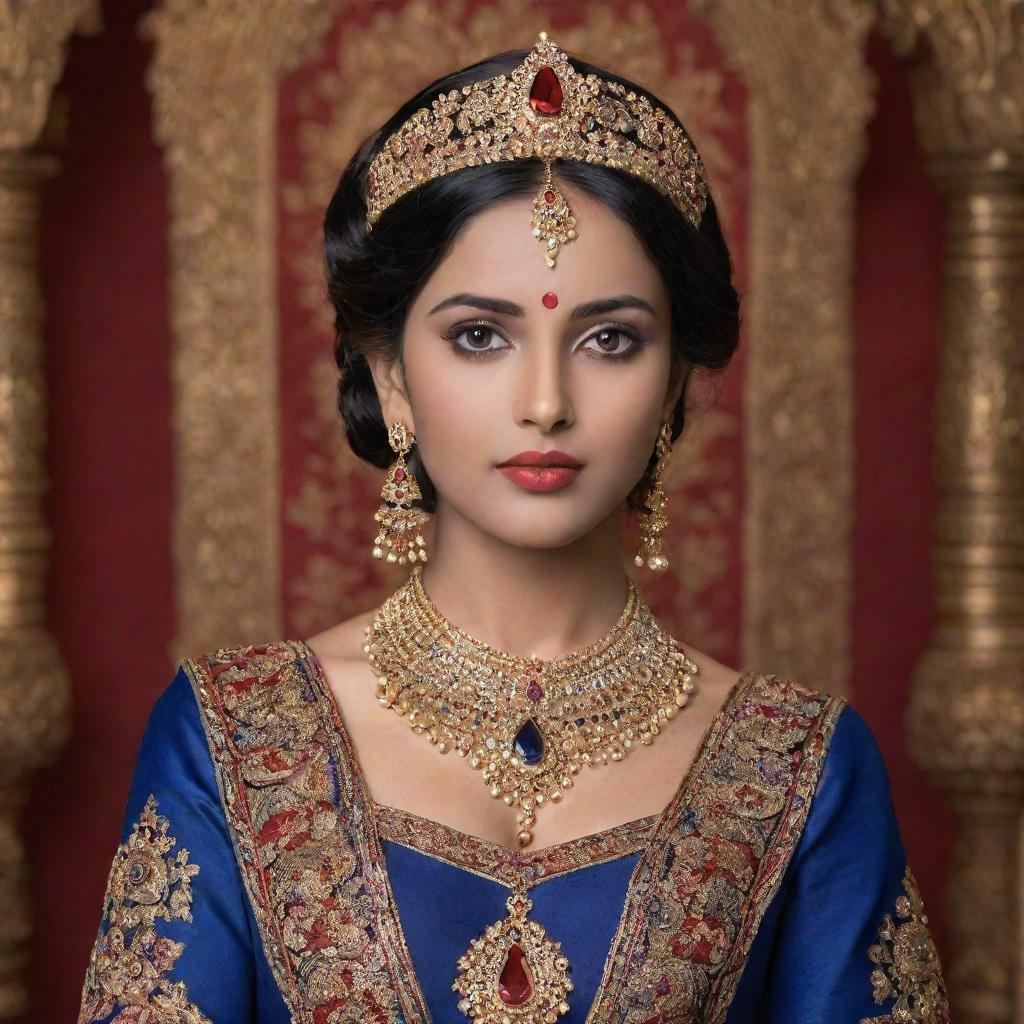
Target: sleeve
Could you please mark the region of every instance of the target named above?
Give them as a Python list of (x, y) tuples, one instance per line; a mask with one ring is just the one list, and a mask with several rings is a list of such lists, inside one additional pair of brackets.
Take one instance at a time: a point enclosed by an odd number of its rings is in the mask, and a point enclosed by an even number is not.
[(144, 732), (131, 783), (121, 837), (108, 877), (100, 925), (85, 975), (78, 1024), (126, 1024), (188, 1021), (192, 1024), (245, 1024), (254, 1020), (256, 977), (254, 943), (244, 888), (222, 808), (198, 706), (186, 673), (181, 667), (154, 705)]
[(789, 884), (785, 886), (760, 1009), (760, 1024), (884, 1024), (888, 1022), (949, 1024), (949, 1007), (937, 951), (930, 935), (918, 887), (905, 856), (884, 761), (873, 733), (858, 711), (848, 704), (839, 717), (805, 827), (789, 868)]

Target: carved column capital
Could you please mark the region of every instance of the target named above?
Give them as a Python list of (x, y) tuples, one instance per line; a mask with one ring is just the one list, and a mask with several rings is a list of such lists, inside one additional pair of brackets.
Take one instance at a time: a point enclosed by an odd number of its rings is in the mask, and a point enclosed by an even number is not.
[(92, 33), (100, 30), (99, 0), (37, 0), (19, 3), (6, 0), (0, 6), (0, 149), (17, 149), (35, 144), (46, 121), (53, 89), (63, 71), (66, 43), (73, 32)]
[(934, 174), (940, 179), (956, 172), (975, 175), (983, 172), (1019, 174), (1024, 170), (1024, 7), (1019, 0), (989, 0), (967, 4), (958, 0), (880, 0), (882, 32), (889, 37), (895, 50), (908, 59), (911, 70), (918, 133)]

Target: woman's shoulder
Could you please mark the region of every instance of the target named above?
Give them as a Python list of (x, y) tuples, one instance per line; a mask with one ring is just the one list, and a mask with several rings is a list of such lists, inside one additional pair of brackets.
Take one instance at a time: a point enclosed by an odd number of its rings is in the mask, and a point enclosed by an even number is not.
[(875, 733), (862, 713), (848, 697), (815, 687), (802, 680), (768, 671), (751, 670), (742, 674), (733, 685), (723, 707), (735, 741), (746, 747), (751, 743), (773, 749), (801, 749), (801, 760), (812, 762), (817, 776), (815, 802), (827, 804), (836, 809), (855, 798), (866, 805), (889, 802), (891, 793), (884, 757)]
[(164, 729), (174, 727), (205, 735), (206, 741), (221, 746), (225, 736), (232, 734), (238, 721), (272, 716), (283, 725), (288, 722), (296, 726), (313, 714), (317, 700), (317, 664), (300, 640), (276, 639), (268, 641), (213, 648), (184, 657), (178, 662), (174, 677), (157, 701), (153, 714), (166, 720)]
[(198, 691), (211, 685), (221, 687), (225, 684), (247, 688), (262, 680), (267, 685), (282, 681), (286, 668), (307, 663), (315, 667), (317, 655), (304, 640), (280, 638), (256, 643), (240, 643), (236, 645), (214, 648), (188, 655), (179, 661), (173, 686), (183, 679), (192, 683), (194, 689)]
[(306, 639), (293, 639), (279, 638), (256, 643), (245, 643), (215, 648), (189, 655), (179, 662), (179, 670), (191, 675), (205, 674), (217, 679), (222, 673), (234, 670), (273, 671), (276, 664), (294, 661), (304, 658), (322, 662), (365, 660), (363, 649), (367, 630), (379, 608), (374, 607), (359, 613)]
[(187, 674), (200, 670), (204, 670), (216, 676), (233, 668), (269, 666), (271, 662), (294, 658), (296, 654), (296, 641), (281, 638), (255, 643), (239, 643), (234, 645), (211, 648), (204, 651), (197, 651), (182, 658), (178, 665), (179, 672), (183, 671)]
[(816, 731), (821, 737), (826, 772), (850, 777), (857, 775), (862, 783), (872, 776), (885, 775), (883, 755), (875, 733), (862, 713), (849, 697), (816, 687), (804, 680), (769, 672), (752, 671), (745, 674), (737, 685), (737, 695), (748, 705), (776, 719), (785, 714), (816, 719)]
[(823, 758), (823, 783), (827, 780), (834, 789), (837, 782), (843, 788), (856, 787), (889, 791), (883, 755), (876, 734), (857, 706), (846, 696), (815, 687), (803, 681), (769, 672), (755, 672), (746, 673), (739, 686), (746, 702), (776, 717), (781, 712), (817, 718), (816, 733), (820, 736)]
[(813, 763), (816, 781), (812, 795), (812, 817), (821, 822), (842, 819), (874, 822), (891, 829), (894, 825), (891, 786), (882, 750), (875, 732), (859, 709), (847, 696), (816, 688), (803, 681), (769, 672), (751, 672), (737, 685), (738, 697), (743, 706), (736, 715), (766, 718), (765, 728), (753, 727), (759, 737), (767, 735), (766, 743), (782, 742), (798, 734), (802, 760)]
[(827, 739), (849, 707), (848, 698), (816, 687), (800, 679), (766, 670), (752, 669), (741, 672), (728, 669), (717, 663), (712, 663), (713, 669), (708, 675), (724, 693), (723, 709), (734, 722), (752, 719), (767, 719), (782, 727), (787, 724), (791, 729), (803, 724), (813, 727), (812, 732), (825, 733)]

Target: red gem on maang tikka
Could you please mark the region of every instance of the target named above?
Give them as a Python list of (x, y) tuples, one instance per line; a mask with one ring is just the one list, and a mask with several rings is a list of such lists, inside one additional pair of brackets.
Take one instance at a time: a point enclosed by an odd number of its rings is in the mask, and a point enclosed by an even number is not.
[(536, 75), (530, 89), (529, 98), (530, 105), (535, 112), (544, 116), (556, 115), (561, 112), (563, 100), (563, 92), (557, 76), (551, 67), (543, 67)]
[(553, 292), (549, 291), (542, 296), (542, 302), (545, 307), (549, 309), (554, 309), (558, 303), (558, 296)]

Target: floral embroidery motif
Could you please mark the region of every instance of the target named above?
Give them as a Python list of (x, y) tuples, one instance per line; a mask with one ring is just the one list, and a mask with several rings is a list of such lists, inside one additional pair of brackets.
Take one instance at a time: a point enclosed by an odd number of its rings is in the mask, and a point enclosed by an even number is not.
[(643, 1024), (654, 1019), (722, 1024), (725, 1020), (759, 924), (777, 890), (801, 834), (835, 725), (846, 702), (772, 675), (755, 675), (749, 684), (734, 692), (693, 764), (688, 780), (649, 846), (628, 889), (625, 908), (590, 1020), (620, 1024)]
[[(371, 802), (348, 733), (317, 662), (300, 640), (221, 650), (183, 663), (197, 696), (213, 758), (221, 797), (265, 950), (283, 996), (296, 1022), (423, 1024), (429, 1017), (397, 915), (379, 835), (405, 835), (450, 856), (449, 830), (420, 827), (412, 838), (407, 816), (390, 814)], [(643, 844), (627, 889), (625, 904), (588, 1020), (589, 1024), (639, 1024), (655, 1019), (723, 1023), (761, 920), (774, 896), (803, 829), (837, 719), (846, 701), (773, 676), (750, 673), (735, 689), (710, 728), (690, 771)], [(560, 869), (582, 857), (602, 857), (606, 840), (620, 854), (631, 833), (626, 831), (558, 849)], [(480, 845), (454, 852), (479, 859), (477, 866), (501, 875), (501, 864)], [(532, 855), (546, 867), (543, 849)]]
[(861, 1019), (861, 1024), (949, 1024), (950, 1011), (938, 953), (930, 934), (919, 888), (911, 869), (907, 865), (902, 882), (905, 893), (897, 898), (895, 910), (899, 923), (894, 922), (892, 915), (886, 914), (879, 929), (879, 942), (869, 948), (868, 955), (872, 963), (879, 965), (871, 974), (874, 1000), (880, 1004), (889, 999), (896, 999), (891, 1012), (883, 1016)]
[(130, 836), (117, 849), (108, 878), (102, 922), (91, 954), (83, 989), (79, 1024), (85, 1024), (105, 1018), (120, 1005), (124, 1008), (112, 1019), (111, 1024), (133, 1024), (142, 1020), (156, 1024), (211, 1024), (189, 998), (184, 981), (172, 982), (167, 976), (184, 949), (184, 944), (156, 933), (156, 919), (191, 921), (191, 878), (201, 870), (198, 865), (188, 863), (189, 851), (183, 848), (171, 855), (177, 839), (168, 834), (169, 818), (156, 813), (157, 800), (151, 793)]
[(258, 646), (226, 649), (182, 663), (195, 690), (214, 763), (226, 820), (235, 840), (242, 876), (259, 928), (266, 956), (295, 1024), (364, 1024), (421, 1024), (429, 1018), (421, 997), (403, 982), (413, 975), (412, 961), (402, 941), (387, 878), (373, 852), (367, 811), (352, 750), (337, 751), (329, 706), (322, 700), (308, 670), (285, 641)]

